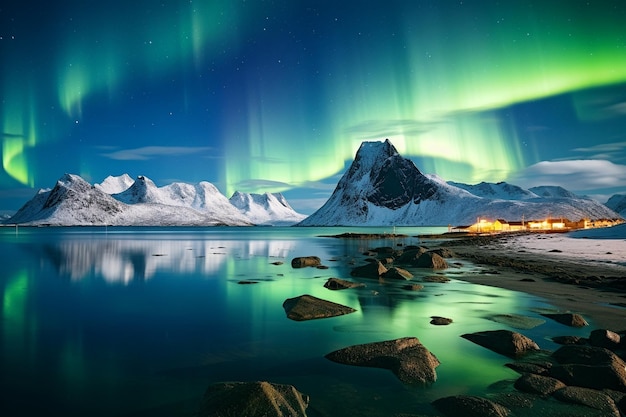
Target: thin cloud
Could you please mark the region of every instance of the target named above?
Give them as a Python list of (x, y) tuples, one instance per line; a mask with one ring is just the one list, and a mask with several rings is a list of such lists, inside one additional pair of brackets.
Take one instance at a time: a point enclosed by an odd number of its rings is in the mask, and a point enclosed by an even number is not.
[(140, 148), (120, 150), (101, 154), (102, 156), (116, 160), (148, 160), (165, 156), (181, 156), (193, 154), (202, 154), (211, 151), (212, 147), (180, 147), (158, 146), (149, 146)]
[(626, 165), (619, 165), (606, 160), (590, 160), (547, 161), (543, 161), (525, 168), (514, 175), (508, 181), (526, 188), (543, 185), (558, 185), (572, 191), (582, 191), (603, 188), (621, 187), (626, 181)]
[(246, 179), (248, 180), (243, 180), (236, 183), (236, 188), (244, 190), (249, 189), (279, 188), (293, 188), (290, 184), (284, 182), (262, 179)]

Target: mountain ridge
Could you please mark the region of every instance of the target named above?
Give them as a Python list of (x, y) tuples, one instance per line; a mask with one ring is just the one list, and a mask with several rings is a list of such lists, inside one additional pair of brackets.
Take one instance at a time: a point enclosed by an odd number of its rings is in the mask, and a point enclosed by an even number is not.
[[(233, 205), (213, 184), (205, 181), (195, 184), (176, 182), (159, 188), (148, 177), (140, 176), (129, 185), (130, 176), (124, 174), (118, 177), (109, 176), (100, 184), (92, 185), (76, 174), (65, 174), (57, 182), (53, 189), (41, 189), (11, 217), (3, 222), (11, 224), (69, 226), (98, 225), (150, 226), (173, 226), (177, 225), (200, 226), (228, 225), (233, 226), (250, 226), (256, 224), (241, 210)], [(265, 208), (269, 211), (264, 217), (263, 225), (288, 225), (301, 220), (303, 216), (295, 212), (282, 197), (286, 205), (275, 199)], [(280, 204), (280, 213), (275, 213), (271, 204)]]

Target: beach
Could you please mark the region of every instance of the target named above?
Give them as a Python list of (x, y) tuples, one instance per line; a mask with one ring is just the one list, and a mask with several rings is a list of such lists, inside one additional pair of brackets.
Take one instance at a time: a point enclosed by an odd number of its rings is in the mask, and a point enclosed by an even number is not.
[[(579, 313), (598, 327), (618, 332), (626, 329), (626, 239), (603, 239), (601, 232), (597, 238), (578, 237), (574, 234), (564, 233), (546, 234), (542, 233), (504, 234), (451, 239), (439, 243), (452, 251), (460, 262), (467, 261), (477, 266), (473, 273), (463, 275), (461, 279), (473, 283), (498, 287), (528, 293), (545, 299), (564, 312)], [(428, 239), (423, 242), (429, 244)]]

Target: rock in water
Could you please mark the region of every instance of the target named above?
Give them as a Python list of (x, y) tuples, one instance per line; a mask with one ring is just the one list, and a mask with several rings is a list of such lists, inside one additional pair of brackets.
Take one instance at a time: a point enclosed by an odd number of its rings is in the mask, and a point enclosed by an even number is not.
[(315, 256), (308, 256), (304, 257), (297, 257), (291, 260), (291, 266), (294, 268), (300, 268), (312, 266), (312, 267), (316, 267), (321, 265), (321, 260), (319, 257)]
[(339, 290), (353, 288), (365, 287), (365, 284), (345, 280), (337, 278), (329, 278), (324, 285), (325, 288), (332, 290)]
[(583, 327), (589, 325), (584, 318), (578, 314), (572, 313), (557, 313), (553, 314), (549, 313), (541, 314), (546, 317), (554, 320), (562, 324), (573, 327)]
[(332, 361), (344, 364), (359, 366), (382, 368), (391, 370), (402, 382), (425, 385), (434, 383), (437, 377), (435, 369), (441, 362), (415, 337), (406, 337), (393, 340), (350, 346), (327, 354), (326, 358)]
[(437, 399), (432, 404), (446, 416), (455, 417), (463, 416), (464, 417), (505, 417), (509, 414), (509, 410), (502, 406), (494, 402), (487, 399), (473, 396), (461, 395)]
[(228, 382), (213, 384), (206, 391), (202, 400), (198, 416), (203, 417), (305, 417), (309, 401), (309, 397), (301, 393), (294, 387), (290, 385), (276, 384), (262, 381), (260, 382)]
[(441, 269), (445, 269), (448, 267), (447, 263), (441, 256), (436, 253), (431, 252), (427, 252), (420, 255), (412, 264), (415, 267), (422, 268)]
[(501, 354), (514, 358), (518, 357), (530, 351), (534, 351), (539, 350), (539, 346), (534, 341), (519, 333), (506, 330), (497, 330), (493, 331), (487, 331), (461, 335), (461, 337)]
[(378, 278), (386, 273), (387, 269), (381, 262), (377, 260), (373, 262), (370, 262), (366, 265), (360, 266), (355, 268), (351, 271), (351, 275), (361, 277), (378, 279)]
[(396, 267), (391, 267), (382, 275), (385, 279), (404, 280), (409, 280), (413, 278), (413, 274), (412, 274), (408, 271), (404, 269)]
[(332, 317), (352, 313), (357, 311), (353, 308), (322, 299), (309, 295), (303, 295), (298, 297), (287, 299), (283, 304), (287, 317), (296, 321), (303, 321), (307, 320)]

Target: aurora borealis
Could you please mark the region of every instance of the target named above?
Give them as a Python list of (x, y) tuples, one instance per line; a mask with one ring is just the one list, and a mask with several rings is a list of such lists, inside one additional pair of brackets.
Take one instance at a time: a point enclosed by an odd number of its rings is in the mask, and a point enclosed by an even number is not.
[(508, 181), (523, 186), (558, 185), (605, 201), (612, 194), (626, 191), (626, 3), (619, 1), (397, 1), (371, 2), (219, 0), (207, 1), (61, 1), (45, 4), (28, 0), (0, 5), (0, 122), (2, 126), (2, 170), (0, 174), (0, 209), (17, 210), (38, 188), (49, 187), (65, 172), (75, 173), (94, 183), (109, 175), (146, 175), (160, 186), (176, 180), (188, 182), (211, 181), (228, 197), (236, 190), (248, 192), (282, 191), (297, 210), (308, 214), (324, 202), (362, 141), (390, 139), (402, 154), (411, 158), (423, 172), (465, 183)]

